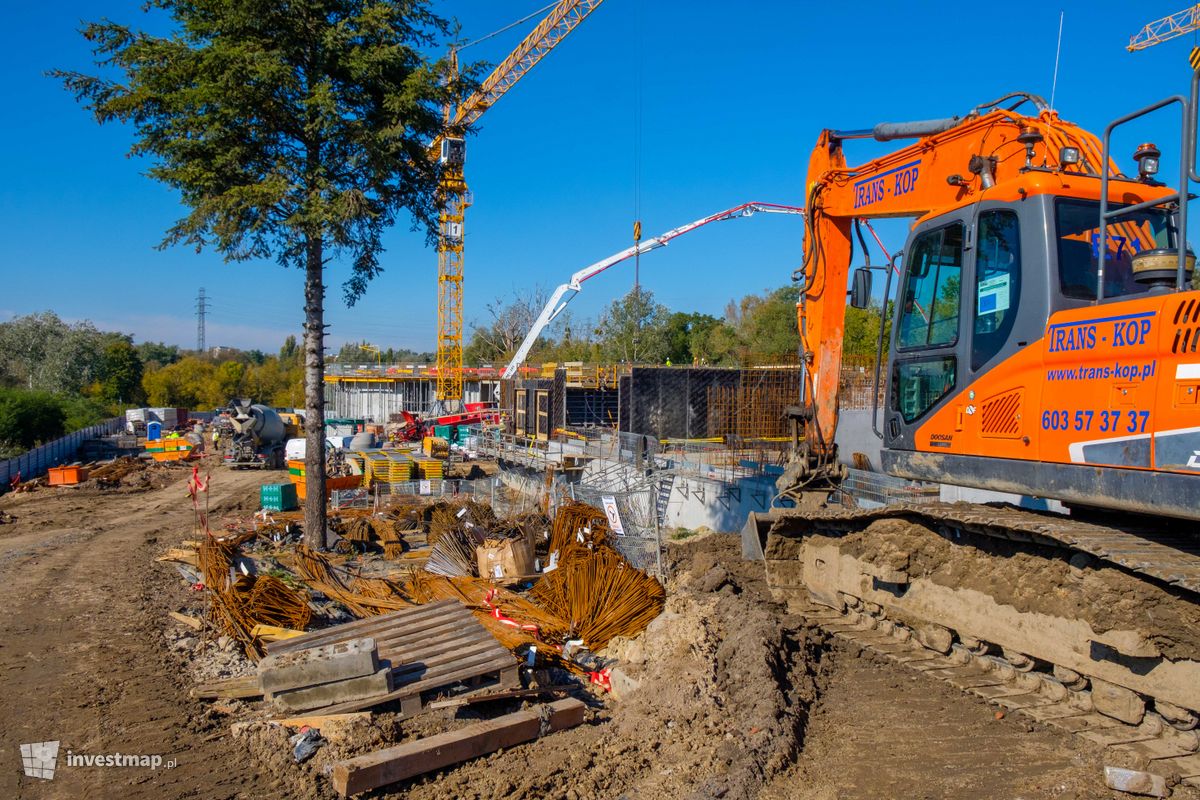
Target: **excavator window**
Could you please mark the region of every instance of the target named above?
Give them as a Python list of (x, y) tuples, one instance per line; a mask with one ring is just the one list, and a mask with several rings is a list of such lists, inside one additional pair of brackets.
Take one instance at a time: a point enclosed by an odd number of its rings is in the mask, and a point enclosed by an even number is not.
[[(1066, 297), (1096, 300), (1099, 251), (1099, 202), (1059, 198), (1056, 203), (1059, 273), (1061, 290)], [(1150, 209), (1123, 216), (1109, 224), (1107, 231), (1105, 270), (1105, 297), (1129, 296), (1145, 292), (1149, 287), (1133, 280), (1132, 256), (1144, 249), (1175, 247), (1172, 216), (1163, 209)]]
[(912, 423), (924, 414), (953, 389), (956, 382), (957, 360), (954, 356), (919, 359), (896, 362), (893, 388), (896, 408), (901, 414), (906, 423)]
[[(893, 404), (909, 424), (923, 415), (955, 387), (958, 359), (947, 351), (957, 342), (960, 316), (964, 226), (961, 221), (918, 235), (910, 249), (898, 330), (898, 348), (904, 355), (897, 359), (893, 376)], [(940, 350), (921, 359), (914, 351)]]
[(960, 304), (963, 243), (963, 223), (955, 223), (923, 234), (914, 242), (908, 262), (908, 272), (901, 312), (899, 344), (901, 350), (953, 345), (957, 341)]
[(979, 214), (976, 256), (976, 299), (971, 353), (972, 369), (976, 371), (1001, 350), (1013, 327), (1020, 294), (1020, 246), (1018, 216), (1010, 210), (989, 210)]

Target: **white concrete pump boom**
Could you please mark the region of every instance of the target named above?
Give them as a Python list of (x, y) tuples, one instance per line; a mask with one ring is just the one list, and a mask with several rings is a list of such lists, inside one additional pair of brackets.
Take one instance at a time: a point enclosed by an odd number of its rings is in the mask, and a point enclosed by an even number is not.
[(583, 282), (627, 259), (667, 245), (673, 239), (711, 223), (731, 219), (751, 216), (758, 212), (802, 215), (805, 210), (801, 207), (769, 203), (749, 202), (689, 223), (625, 249), (574, 273), (568, 283), (558, 286), (544, 307), (512, 359), (503, 372), (502, 378), (513, 378), (533, 345), (547, 325), (562, 312), (573, 297), (581, 291)]

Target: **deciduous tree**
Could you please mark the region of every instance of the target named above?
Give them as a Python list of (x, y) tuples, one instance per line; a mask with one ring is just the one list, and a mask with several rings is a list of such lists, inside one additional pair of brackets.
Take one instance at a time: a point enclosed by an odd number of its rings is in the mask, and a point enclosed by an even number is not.
[(101, 390), (103, 399), (120, 404), (140, 402), (143, 397), (142, 384), (144, 367), (134, 347), (127, 339), (120, 338), (109, 342), (104, 351), (102, 371)]
[(651, 291), (636, 286), (627, 294), (612, 303), (601, 316), (597, 329), (602, 357), (615, 362), (636, 363), (662, 363), (667, 359), (669, 346), (667, 334), (669, 311), (664, 305), (655, 302)]
[(27, 450), (41, 443), (62, 435), (64, 431), (65, 414), (61, 402), (50, 393), (15, 389), (0, 390), (0, 445), (7, 451)]

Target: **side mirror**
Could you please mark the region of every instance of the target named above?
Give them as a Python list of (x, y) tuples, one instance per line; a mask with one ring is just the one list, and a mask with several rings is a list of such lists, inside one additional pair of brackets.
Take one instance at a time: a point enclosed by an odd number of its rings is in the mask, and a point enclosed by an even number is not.
[(864, 309), (869, 307), (871, 298), (873, 277), (870, 268), (861, 267), (854, 270), (849, 305), (855, 308)]

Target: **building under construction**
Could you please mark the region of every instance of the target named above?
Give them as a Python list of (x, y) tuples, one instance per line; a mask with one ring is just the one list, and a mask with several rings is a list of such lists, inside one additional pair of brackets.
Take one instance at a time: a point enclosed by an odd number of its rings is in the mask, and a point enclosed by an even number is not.
[[(740, 368), (635, 366), (611, 367), (568, 364), (547, 364), (518, 378), (502, 379), (494, 369), (469, 370), (464, 381), (467, 402), (496, 402), (501, 410), (505, 433), (537, 440), (548, 440), (555, 431), (603, 428), (660, 439), (731, 440), (780, 438), (788, 434), (784, 408), (800, 401), (801, 370), (794, 366)], [(331, 370), (326, 376), (326, 401), (332, 415), (386, 422), (391, 415), (404, 411), (421, 415), (432, 407), (436, 392), (436, 376), (420, 366)]]

